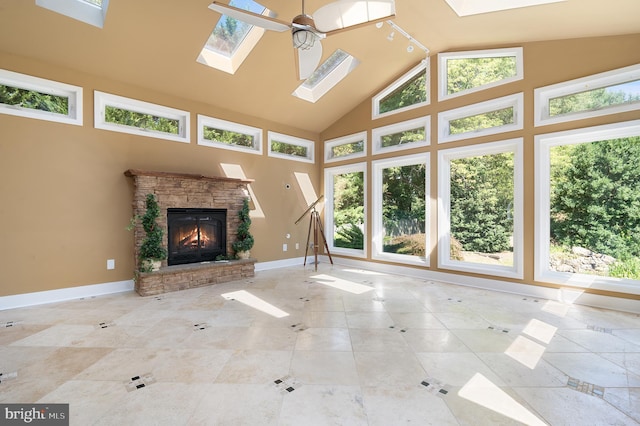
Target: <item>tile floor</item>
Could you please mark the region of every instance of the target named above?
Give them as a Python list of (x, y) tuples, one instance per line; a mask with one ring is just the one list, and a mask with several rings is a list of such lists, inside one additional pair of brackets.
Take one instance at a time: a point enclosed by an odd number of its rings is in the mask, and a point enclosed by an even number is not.
[(429, 425), (640, 425), (640, 316), (422, 280), (321, 264), (317, 271), (296, 267), (260, 272), (253, 279), (144, 298), (131, 292), (0, 312), (0, 402), (70, 403), (70, 425), (397, 425), (406, 424)]

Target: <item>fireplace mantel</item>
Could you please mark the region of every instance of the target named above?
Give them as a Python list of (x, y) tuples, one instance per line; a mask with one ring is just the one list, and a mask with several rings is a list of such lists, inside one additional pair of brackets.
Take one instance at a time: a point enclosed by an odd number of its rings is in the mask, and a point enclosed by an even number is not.
[[(147, 194), (153, 194), (158, 202), (160, 213), (157, 223), (164, 231), (163, 246), (168, 249), (167, 214), (169, 208), (191, 208), (226, 209), (227, 230), (226, 247), (227, 255), (233, 255), (232, 245), (236, 238), (237, 229), (240, 222), (238, 214), (242, 208), (244, 199), (248, 196), (248, 186), (254, 180), (217, 177), (183, 173), (148, 171), (130, 169), (124, 172), (125, 176), (133, 178), (135, 188), (132, 206), (134, 218), (142, 216), (145, 211), (145, 201)], [(163, 261), (160, 271), (150, 273), (138, 274), (135, 286), (136, 291), (143, 296), (224, 282), (254, 276), (254, 258), (247, 262), (230, 262), (222, 266), (214, 262), (201, 264), (185, 269), (185, 265), (167, 266), (167, 260)], [(134, 253), (137, 266), (139, 252), (145, 234), (138, 220), (134, 229)]]

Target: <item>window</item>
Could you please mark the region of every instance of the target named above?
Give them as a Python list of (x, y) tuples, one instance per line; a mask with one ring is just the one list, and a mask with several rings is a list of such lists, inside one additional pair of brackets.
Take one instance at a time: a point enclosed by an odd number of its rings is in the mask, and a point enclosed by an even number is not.
[(640, 109), (640, 65), (635, 65), (537, 89), (534, 92), (535, 104), (535, 125), (538, 126), (563, 122)]
[[(197, 62), (231, 74), (236, 72), (264, 34), (265, 29), (231, 17), (223, 14), (220, 18), (197, 58)], [(273, 17), (272, 13), (262, 5), (251, 0), (230, 0), (229, 5), (255, 13)], [(215, 4), (208, 7), (214, 10)]]
[(214, 118), (209, 117), (202, 115), (198, 115), (198, 144), (213, 147), (257, 154), (262, 154), (262, 129), (252, 127)]
[(366, 257), (366, 203), (365, 199), (366, 187), (366, 163), (358, 163), (350, 165), (325, 169), (325, 234), (330, 251), (333, 253), (359, 257)]
[(580, 287), (640, 294), (640, 185), (640, 120), (535, 136), (536, 154), (536, 218), (535, 279)]
[(269, 131), (268, 136), (269, 143), (268, 154), (269, 156), (305, 162), (314, 163), (314, 143), (313, 141), (273, 132)]
[(515, 278), (523, 278), (522, 225), (522, 138), (443, 150), (438, 153), (438, 187), (439, 207), (438, 226), (439, 236), (438, 267)]
[(372, 162), (373, 178), (373, 211), (372, 238), (373, 258), (397, 262), (424, 265), (429, 265), (428, 258), (429, 246), (426, 232), (428, 221), (427, 206), (429, 183), (428, 176), (429, 153), (379, 160)]
[(85, 23), (95, 26), (99, 28), (103, 28), (109, 4), (109, 0), (36, 0), (36, 5)]
[(325, 141), (325, 163), (333, 162), (349, 158), (361, 157), (366, 155), (367, 136), (366, 132), (362, 132), (342, 137)]
[(372, 130), (373, 154), (384, 152), (396, 151), (429, 145), (430, 131), (430, 116), (423, 117), (394, 124), (378, 128)]
[(421, 62), (395, 82), (372, 99), (372, 118), (374, 119), (420, 107), (429, 104), (429, 58)]
[(564, 1), (566, 0), (511, 0), (507, 2), (500, 0), (446, 0), (452, 9), (460, 16), (466, 16), (478, 14), (487, 13), (505, 10), (539, 5)]
[(77, 125), (83, 125), (82, 103), (83, 99), (83, 91), (81, 87), (66, 84), (0, 69), (0, 113)]
[(504, 97), (439, 113), (438, 118), (439, 138), (438, 142), (442, 143), (517, 130), (523, 129), (523, 93)]
[(505, 49), (444, 53), (438, 55), (439, 79), (439, 100), (444, 100), (523, 79), (523, 61), (522, 48), (508, 48)]
[(360, 63), (357, 59), (342, 50), (338, 49), (321, 64), (293, 93), (293, 95), (307, 101), (314, 103), (317, 101), (347, 76)]
[(190, 116), (189, 112), (101, 92), (94, 91), (94, 114), (95, 128), (169, 140), (190, 143)]

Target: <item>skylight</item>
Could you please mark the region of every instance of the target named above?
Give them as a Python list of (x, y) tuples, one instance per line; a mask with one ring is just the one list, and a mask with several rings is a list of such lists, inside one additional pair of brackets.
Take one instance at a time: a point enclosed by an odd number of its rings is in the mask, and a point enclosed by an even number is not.
[(101, 28), (103, 27), (109, 3), (109, 0), (36, 0), (36, 5), (85, 23)]
[[(262, 36), (265, 30), (261, 28), (222, 14), (197, 59), (197, 61), (203, 64), (229, 73), (234, 74)], [(229, 5), (255, 13), (267, 16), (274, 16), (271, 12), (263, 6), (251, 0), (230, 0)]]
[(292, 95), (313, 103), (314, 103), (335, 86), (351, 72), (359, 63), (358, 59), (343, 51), (338, 49), (321, 64), (293, 93)]
[(455, 11), (458, 16), (466, 16), (494, 12), (511, 9), (527, 7), (559, 2), (566, 1), (564, 0), (512, 0), (508, 1), (500, 0), (446, 0), (450, 7)]

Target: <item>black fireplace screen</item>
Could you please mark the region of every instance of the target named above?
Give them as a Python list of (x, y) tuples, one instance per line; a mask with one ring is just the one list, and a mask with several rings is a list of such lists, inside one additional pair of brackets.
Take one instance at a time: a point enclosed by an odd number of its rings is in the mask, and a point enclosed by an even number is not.
[(215, 260), (218, 255), (226, 256), (226, 209), (191, 209), (169, 208), (168, 213), (168, 265), (195, 263)]

